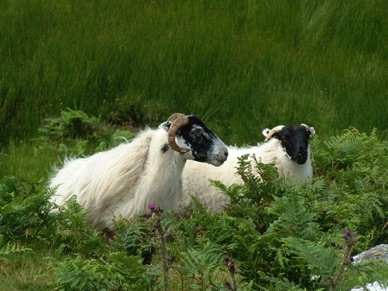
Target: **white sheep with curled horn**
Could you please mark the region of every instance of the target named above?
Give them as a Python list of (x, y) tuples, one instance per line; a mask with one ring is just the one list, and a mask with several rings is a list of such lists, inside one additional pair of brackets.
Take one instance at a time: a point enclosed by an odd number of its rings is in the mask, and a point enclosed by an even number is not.
[(180, 206), (194, 206), (192, 196), (199, 200), (207, 209), (217, 212), (222, 210), (229, 202), (229, 198), (216, 187), (211, 184), (209, 180), (216, 180), (220, 181), (227, 186), (244, 183), (241, 178), (237, 173), (238, 158), (244, 155), (248, 154), (253, 168), (255, 164), (254, 157), (258, 162), (267, 163), (273, 163), (277, 169), (280, 176), (290, 176), (300, 179), (308, 178), (313, 176), (313, 170), (309, 140), (315, 133), (314, 127), (310, 127), (305, 124), (287, 126), (281, 125), (275, 127), (271, 129), (266, 128), (262, 132), (266, 138), (264, 143), (259, 144), (256, 146), (239, 148), (237, 147), (228, 147), (229, 154), (228, 159), (221, 168), (213, 168), (203, 164), (197, 164), (188, 162), (182, 174), (183, 190), (180, 197)]
[(85, 158), (71, 159), (66, 160), (62, 169), (58, 170), (50, 181), (50, 187), (56, 190), (51, 199), (56, 205), (63, 205), (71, 196), (75, 195), (77, 202), (87, 209), (91, 224), (102, 229), (114, 230), (114, 219), (121, 215), (125, 218), (130, 218), (144, 213), (150, 204), (156, 204), (166, 210), (178, 208), (178, 197), (181, 192), (181, 175), (187, 159), (218, 166), (222, 165), (226, 161), (228, 154), (228, 149), (215, 133), (205, 126), (200, 119), (192, 115), (184, 115), (176, 112), (156, 130), (146, 129), (130, 142), (126, 143), (107, 151), (98, 153)]

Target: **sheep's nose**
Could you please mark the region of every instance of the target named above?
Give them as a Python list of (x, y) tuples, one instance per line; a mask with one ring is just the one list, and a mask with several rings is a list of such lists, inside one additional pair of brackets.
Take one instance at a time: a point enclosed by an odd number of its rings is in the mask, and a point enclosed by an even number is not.
[(301, 151), (296, 154), (296, 156), (292, 159), (299, 164), (304, 164), (306, 162), (307, 158), (307, 152), (305, 151)]
[(226, 149), (225, 151), (220, 153), (217, 157), (218, 160), (222, 162), (225, 162), (227, 159), (228, 155), (228, 151)]
[(303, 160), (307, 158), (307, 152), (300, 152), (297, 154), (297, 158), (299, 159), (303, 159)]
[(307, 150), (305, 148), (301, 147), (299, 147), (299, 150), (297, 156), (299, 157), (306, 156), (307, 154)]

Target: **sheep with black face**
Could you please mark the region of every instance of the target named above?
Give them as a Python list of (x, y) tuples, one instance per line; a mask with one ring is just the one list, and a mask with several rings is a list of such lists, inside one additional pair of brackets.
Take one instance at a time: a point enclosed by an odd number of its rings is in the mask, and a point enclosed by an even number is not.
[(261, 132), (266, 137), (265, 142), (256, 146), (240, 148), (236, 147), (228, 147), (229, 156), (227, 161), (221, 168), (213, 168), (209, 167), (205, 164), (197, 164), (188, 162), (182, 174), (183, 188), (180, 199), (180, 206), (193, 206), (191, 195), (198, 199), (206, 208), (215, 211), (221, 211), (229, 202), (229, 198), (225, 195), (221, 193), (219, 189), (212, 185), (208, 180), (216, 180), (220, 181), (227, 186), (244, 183), (241, 178), (237, 173), (238, 158), (244, 155), (248, 155), (253, 168), (255, 164), (255, 158), (258, 162), (267, 163), (273, 163), (277, 169), (280, 176), (290, 176), (300, 179), (308, 178), (313, 176), (313, 169), (309, 142), (309, 138), (315, 134), (315, 129), (304, 124), (299, 125), (277, 126), (271, 129), (265, 129)]
[(156, 204), (166, 210), (177, 208), (178, 204), (178, 197), (181, 192), (181, 175), (187, 160), (191, 160), (212, 165), (218, 167), (226, 161), (228, 154), (228, 149), (215, 133), (205, 126), (203, 122), (195, 116), (175, 113), (155, 130), (147, 129), (138, 135), (134, 140), (107, 151), (98, 153), (86, 158), (70, 159), (66, 160), (62, 169), (58, 170), (50, 182), (50, 187), (56, 190), (51, 200), (58, 205), (63, 205), (71, 196), (76, 195), (77, 202), (89, 210), (89, 221), (95, 226), (112, 230), (114, 226), (114, 219), (122, 215), (125, 219), (145, 213), (149, 204)]

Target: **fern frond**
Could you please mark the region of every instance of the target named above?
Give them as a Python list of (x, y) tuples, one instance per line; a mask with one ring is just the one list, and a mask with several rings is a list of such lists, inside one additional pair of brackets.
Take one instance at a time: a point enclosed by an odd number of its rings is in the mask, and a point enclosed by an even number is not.
[(1, 257), (7, 256), (13, 254), (28, 252), (31, 252), (32, 250), (33, 249), (26, 247), (18, 245), (20, 244), (8, 242), (6, 244), (1, 247), (0, 248), (0, 259), (6, 259)]
[(284, 239), (285, 246), (289, 248), (289, 252), (295, 255), (296, 258), (306, 264), (310, 269), (312, 274), (317, 275), (324, 276), (328, 276), (333, 274), (338, 263), (338, 258), (336, 252), (333, 248), (326, 247), (324, 242), (317, 242), (317, 243), (307, 240), (294, 237), (288, 237)]
[(267, 210), (270, 214), (274, 214), (278, 217), (270, 226), (267, 231), (267, 233), (280, 231), (286, 235), (297, 236), (301, 238), (313, 238), (319, 231), (319, 224), (316, 222), (317, 214), (308, 210), (305, 205), (305, 198), (299, 195), (287, 195), (280, 198), (276, 198), (274, 203)]

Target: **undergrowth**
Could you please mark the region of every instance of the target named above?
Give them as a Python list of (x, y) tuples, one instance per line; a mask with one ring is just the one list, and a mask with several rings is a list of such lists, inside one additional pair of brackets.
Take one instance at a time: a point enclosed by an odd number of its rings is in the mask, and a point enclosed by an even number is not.
[[(32, 279), (22, 279), (17, 274), (28, 269), (33, 270), (37, 260), (24, 259), (23, 271), (7, 268), (11, 262), (41, 253), (46, 263), (33, 278), (41, 278), (39, 287), (64, 290), (300, 290), (344, 290), (378, 280), (382, 285), (388, 276), (388, 266), (374, 262), (367, 262), (354, 266), (350, 260), (351, 256), (377, 245), (388, 241), (387, 221), (388, 197), (387, 183), (388, 167), (388, 142), (378, 137), (377, 132), (363, 133), (354, 128), (350, 128), (322, 142), (318, 137), (311, 141), (316, 176), (309, 181), (299, 182), (292, 179), (279, 177), (273, 165), (257, 164), (253, 172), (249, 169), (246, 155), (240, 158), (237, 171), (245, 183), (227, 187), (216, 181), (212, 183), (230, 197), (231, 203), (223, 212), (215, 213), (206, 210), (196, 201), (197, 208), (168, 211), (153, 205), (141, 216), (130, 219), (116, 218), (116, 232), (107, 234), (88, 225), (88, 212), (73, 199), (56, 211), (51, 211), (52, 205), (49, 199), (55, 189), (48, 189), (45, 180), (29, 181), (19, 176), (5, 176), (0, 181), (0, 279), (10, 286), (11, 282), (20, 282), (19, 286), (27, 286)], [(48, 121), (40, 131), (42, 136), (33, 142), (39, 142), (43, 148), (60, 147), (62, 142), (75, 147), (86, 141), (89, 151), (94, 152), (115, 146), (116, 129), (101, 132), (101, 125), (94, 119), (77, 112), (70, 111), (59, 118)], [(81, 136), (68, 136), (65, 130), (74, 131), (74, 123), (82, 127)], [(262, 178), (258, 179), (254, 172), (259, 172)], [(75, 119), (76, 123), (66, 122)]]

